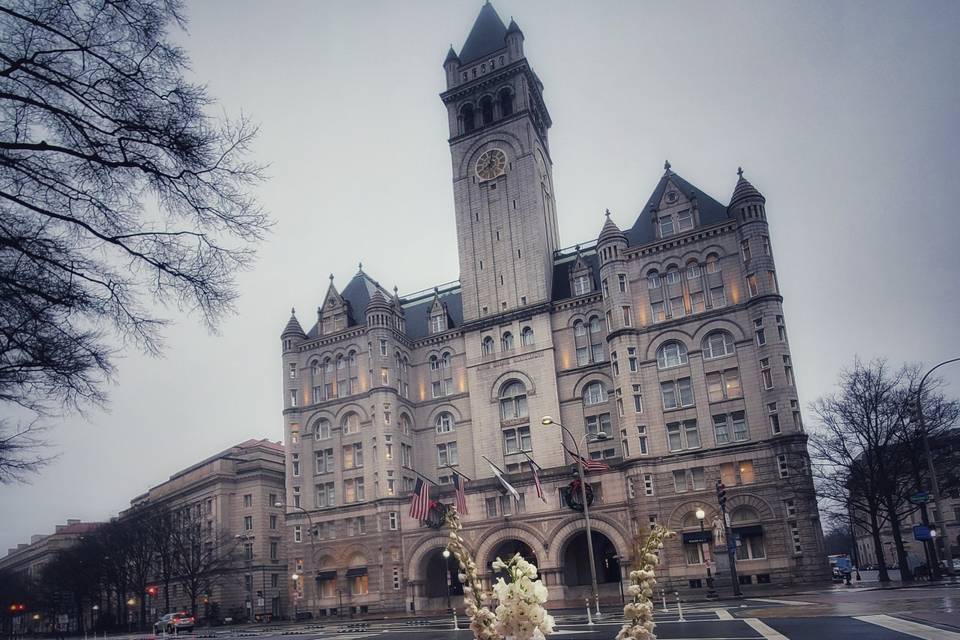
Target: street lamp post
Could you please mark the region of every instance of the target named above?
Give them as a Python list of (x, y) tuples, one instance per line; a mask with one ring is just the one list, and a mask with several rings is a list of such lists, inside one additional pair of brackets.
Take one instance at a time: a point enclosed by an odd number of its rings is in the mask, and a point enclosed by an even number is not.
[[(707, 585), (707, 592), (706, 597), (709, 599), (715, 599), (717, 594), (714, 588), (714, 580), (713, 578), (709, 559), (705, 557), (706, 569), (707, 575), (706, 579)], [(704, 510), (702, 508), (698, 508), (695, 513), (695, 515), (699, 522), (701, 534), (705, 532), (704, 524), (705, 514)], [(706, 553), (709, 554), (709, 544), (701, 541), (701, 548), (706, 550)]]
[(450, 564), (450, 557), (451, 555), (449, 549), (444, 548), (442, 554), (445, 560), (446, 571), (447, 601), (447, 607), (448, 613), (452, 612), (451, 593)]
[[(930, 450), (927, 432), (924, 422), (922, 399), (923, 386), (927, 378), (937, 369), (944, 365), (960, 361), (960, 357), (950, 359), (940, 363), (928, 370), (921, 379), (916, 392), (916, 409), (928, 470), (931, 480), (931, 487), (933, 491), (934, 504), (938, 513), (937, 522), (941, 529), (941, 534), (944, 540), (944, 552), (946, 563), (946, 571), (948, 575), (953, 575), (953, 559), (950, 541), (941, 501), (941, 496), (936, 472)], [(935, 539), (932, 546), (936, 549)]]
[[(319, 568), (316, 565), (316, 550), (315, 545), (317, 532), (311, 516), (310, 512), (298, 505), (295, 505), (290, 508), (299, 510), (305, 514), (308, 520), (309, 526), (308, 534), (310, 538), (311, 550), (311, 560), (310, 564), (315, 576)], [(284, 503), (278, 501), (274, 503), (274, 507), (279, 508), (284, 508)]]
[(294, 584), (294, 596), (293, 600), (294, 614), (293, 620), (297, 622), (298, 616), (298, 599), (297, 595), (299, 591), (299, 587), (298, 582), (302, 576), (296, 572), (291, 575), (291, 579)]
[[(580, 481), (581, 497), (584, 510), (585, 527), (587, 540), (589, 562), (591, 573), (591, 583), (596, 603), (596, 616), (601, 617), (599, 605), (599, 591), (596, 573), (596, 569), (592, 539), (591, 527), (587, 497), (585, 475), (583, 465), (583, 459), (577, 439), (566, 427), (549, 416), (544, 416), (540, 422), (545, 426), (554, 424), (560, 427), (563, 434), (569, 436), (574, 445), (577, 458), (577, 465)], [(601, 441), (606, 439), (606, 434), (601, 431), (596, 434), (594, 441)], [(584, 445), (588, 440), (588, 434), (584, 434)]]

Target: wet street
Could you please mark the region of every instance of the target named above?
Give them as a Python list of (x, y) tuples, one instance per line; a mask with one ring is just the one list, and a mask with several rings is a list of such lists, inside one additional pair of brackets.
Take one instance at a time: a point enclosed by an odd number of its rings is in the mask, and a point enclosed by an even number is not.
[[(786, 595), (711, 602), (695, 602), (683, 605), (683, 617), (681, 621), (675, 602), (669, 602), (666, 612), (659, 606), (656, 615), (656, 636), (663, 640), (911, 640), (960, 640), (960, 585), (922, 586), (884, 590), (868, 583), (857, 587), (844, 587)], [(288, 640), (293, 636), (306, 640), (398, 638), (409, 640), (469, 640), (473, 635), (467, 630), (454, 630), (449, 619), (433, 619), (359, 622), (334, 620), (300, 625), (201, 630), (188, 638), (259, 638), (265, 640)], [(558, 612), (556, 637), (589, 640), (612, 640), (622, 624), (619, 610), (610, 608), (591, 626), (582, 613)], [(147, 640), (154, 636), (129, 636), (137, 640)]]

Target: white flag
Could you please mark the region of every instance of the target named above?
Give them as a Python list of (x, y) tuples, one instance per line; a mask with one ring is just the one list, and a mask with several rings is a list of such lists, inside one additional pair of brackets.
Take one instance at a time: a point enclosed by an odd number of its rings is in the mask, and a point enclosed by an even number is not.
[(520, 501), (520, 494), (511, 484), (504, 479), (498, 468), (488, 461), (492, 472), (497, 478), (506, 491), (513, 495), (516, 501)]

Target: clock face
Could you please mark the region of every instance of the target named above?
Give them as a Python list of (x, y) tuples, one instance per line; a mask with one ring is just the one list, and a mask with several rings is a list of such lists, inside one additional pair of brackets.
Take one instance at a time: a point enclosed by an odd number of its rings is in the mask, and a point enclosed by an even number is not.
[(479, 157), (476, 163), (476, 174), (482, 180), (489, 180), (494, 178), (503, 174), (506, 166), (506, 157), (503, 151), (495, 148), (486, 151)]

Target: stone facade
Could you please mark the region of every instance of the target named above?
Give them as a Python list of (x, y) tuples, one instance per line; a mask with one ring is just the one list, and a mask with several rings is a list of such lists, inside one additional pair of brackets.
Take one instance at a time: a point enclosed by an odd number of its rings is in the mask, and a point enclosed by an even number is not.
[[(491, 581), (494, 557), (520, 551), (536, 560), (555, 600), (577, 600), (590, 592), (583, 517), (561, 504), (561, 488), (570, 483), (572, 457), (564, 450), (578, 448), (611, 468), (588, 476), (596, 497), (591, 512), (602, 598), (619, 598), (620, 564), (628, 564), (632, 539), (657, 521), (688, 535), (701, 530), (694, 511), (704, 508), (708, 529), (718, 511), (715, 482), (726, 482), (733, 528), (740, 538), (738, 572), (751, 584), (813, 581), (828, 576), (770, 239), (764, 198), (741, 174), (728, 205), (721, 204), (673, 172), (669, 165), (632, 228), (621, 232), (608, 213), (598, 240), (560, 251), (542, 85), (523, 54), (523, 34), (513, 21), (506, 27), (489, 3), (484, 6), (459, 56), (452, 48), (444, 64), (448, 88), (441, 96), (448, 109), (461, 281), (407, 297), (389, 292), (361, 269), (341, 292), (331, 281), (309, 332), (292, 316), (281, 335), (287, 468), (287, 503), (308, 510), (287, 509), (292, 562), (309, 576), (300, 587), (301, 607), (318, 616), (350, 611), (439, 609), (446, 606), (445, 535), (407, 516), (416, 471), (435, 482), (431, 497), (452, 503), (451, 467), (468, 479), (464, 535)], [(667, 545), (665, 570), (668, 587), (702, 589), (709, 552), (681, 536)], [(520, 504), (504, 497), (487, 461), (497, 464), (524, 498)], [(546, 501), (537, 500), (527, 455), (541, 467)], [(558, 425), (541, 425), (541, 416), (553, 416), (579, 441), (565, 440)]]
[(75, 545), (85, 536), (94, 534), (103, 523), (89, 522), (82, 522), (77, 519), (70, 519), (65, 524), (56, 526), (52, 534), (45, 535), (39, 534), (31, 536), (30, 543), (17, 544), (17, 547), (8, 549), (6, 556), (0, 559), (0, 571), (21, 574), (31, 582), (40, 579), (42, 567), (55, 558), (58, 553), (65, 551)]
[[(162, 506), (198, 522), (211, 544), (216, 544), (234, 558), (221, 576), (213, 581), (207, 602), (198, 604), (198, 618), (206, 618), (210, 607), (217, 605), (219, 618), (228, 617), (240, 620), (263, 614), (284, 617), (290, 614), (289, 586), (291, 571), (287, 561), (287, 540), (282, 503), (285, 495), (284, 468), (284, 450), (279, 444), (265, 440), (248, 440), (197, 463), (171, 476), (169, 480), (132, 499), (130, 509), (118, 515), (121, 519), (143, 507)], [(172, 611), (190, 610), (189, 596), (180, 584), (171, 584), (170, 601)], [(157, 579), (160, 591), (149, 605), (153, 616), (162, 615), (165, 601), (162, 583)]]

